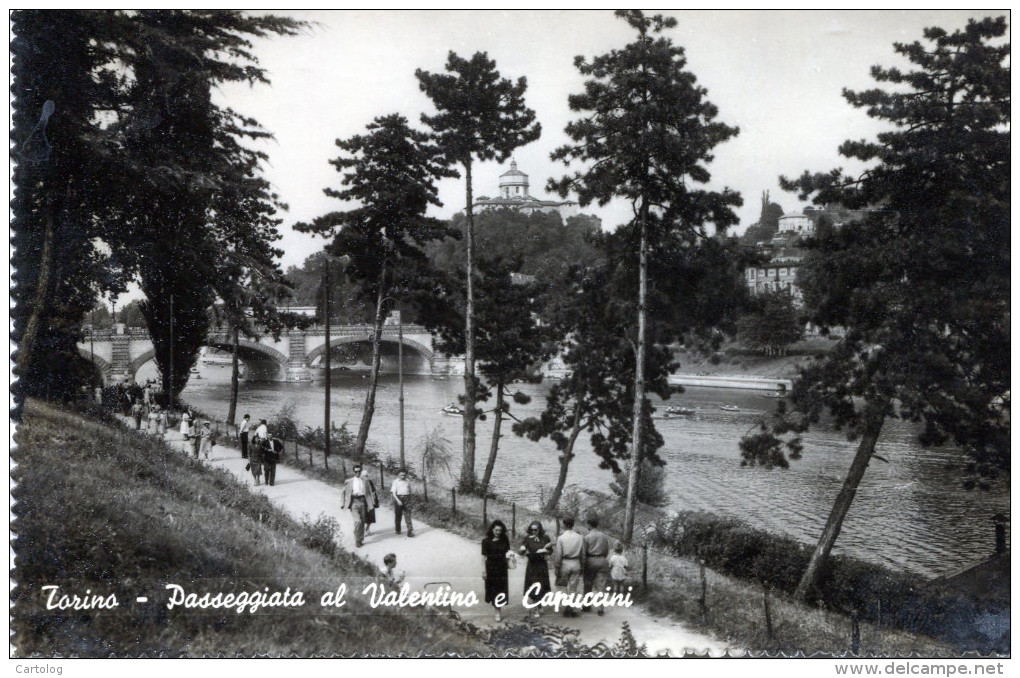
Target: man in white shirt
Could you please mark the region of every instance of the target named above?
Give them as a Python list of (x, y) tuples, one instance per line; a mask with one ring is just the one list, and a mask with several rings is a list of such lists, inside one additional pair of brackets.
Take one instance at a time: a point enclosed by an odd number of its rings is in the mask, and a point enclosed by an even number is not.
[(359, 463), (353, 466), (353, 476), (345, 481), (341, 497), (342, 507), (350, 509), (354, 522), (354, 530), (356, 547), (361, 547), (364, 541), (365, 531), (365, 520), (370, 506), (374, 506), (377, 502), (372, 484), (366, 479), (362, 477), (362, 467)]
[(391, 493), (394, 501), (395, 529), (396, 534), (401, 534), (401, 519), (403, 515), (407, 528), (407, 536), (410, 538), (414, 536), (412, 517), (413, 499), (409, 482), (407, 478), (407, 471), (401, 470), (397, 478), (393, 483), (391, 487)]
[(247, 459), (249, 455), (248, 451), (249, 433), (251, 421), (250, 420), (250, 415), (246, 413), (243, 418), (238, 430), (239, 439), (243, 458)]

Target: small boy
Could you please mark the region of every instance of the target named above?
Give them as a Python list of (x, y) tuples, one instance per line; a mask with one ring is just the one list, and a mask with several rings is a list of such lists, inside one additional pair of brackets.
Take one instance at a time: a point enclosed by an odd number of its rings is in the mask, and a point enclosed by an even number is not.
[(383, 565), (380, 569), (380, 576), (383, 583), (398, 587), (402, 585), (405, 579), (405, 575), (404, 571), (396, 572), (397, 556), (393, 553), (389, 553), (383, 557)]
[(629, 562), (627, 558), (624, 554), (624, 546), (619, 543), (615, 546), (613, 555), (609, 557), (608, 562), (610, 569), (610, 576), (612, 583), (613, 594), (626, 594), (626, 574), (629, 567)]

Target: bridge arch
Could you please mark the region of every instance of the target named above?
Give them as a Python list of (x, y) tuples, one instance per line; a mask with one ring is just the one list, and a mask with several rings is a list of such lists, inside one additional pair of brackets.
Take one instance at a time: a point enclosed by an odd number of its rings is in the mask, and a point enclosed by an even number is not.
[(91, 361), (99, 372), (105, 384), (109, 381), (112, 369), (112, 365), (103, 358), (79, 347), (79, 355), (87, 360)]
[[(435, 352), (428, 346), (405, 335), (402, 341), (404, 346), (417, 352), (428, 364), (431, 368), (434, 362)], [(355, 334), (353, 335), (343, 335), (332, 337), (329, 345), (331, 349), (344, 344), (361, 343), (371, 344), (371, 336), (367, 337), (363, 334)], [(311, 366), (318, 359), (323, 356), (326, 350), (326, 342), (307, 353), (306, 358), (306, 363)], [(382, 337), (382, 342), (395, 344), (400, 343), (396, 337), (387, 334)]]
[[(246, 363), (248, 379), (265, 380), (271, 380), (277, 378), (286, 368), (287, 358), (282, 352), (254, 341), (243, 338), (239, 340), (238, 353), (239, 359)], [(132, 381), (140, 367), (154, 358), (154, 349), (149, 349), (130, 362), (129, 373)], [(232, 351), (234, 346), (228, 341), (219, 341), (213, 337), (203, 345), (221, 350)]]

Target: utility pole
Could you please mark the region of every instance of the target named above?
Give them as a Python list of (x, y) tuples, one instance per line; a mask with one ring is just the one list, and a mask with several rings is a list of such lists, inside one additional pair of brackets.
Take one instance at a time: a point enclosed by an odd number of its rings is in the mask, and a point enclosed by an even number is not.
[(398, 318), (398, 372), (399, 394), (399, 448), (400, 470), (406, 472), (405, 453), (404, 446), (405, 442), (404, 427), (404, 399), (403, 376), (403, 352), (402, 329), (402, 311), (397, 308)]
[(325, 441), (324, 456), (326, 469), (328, 466), (328, 460), (331, 450), (330, 408), (331, 398), (330, 369), (331, 365), (330, 356), (331, 351), (330, 340), (330, 291), (329, 258), (328, 253), (324, 258), (325, 267), (324, 282), (325, 297), (324, 302), (325, 330), (325, 355), (324, 359), (325, 369), (324, 429), (325, 433)]
[(174, 296), (171, 292), (170, 299), (170, 311), (169, 334), (170, 353), (169, 358), (169, 393), (166, 394), (168, 407), (172, 416), (174, 400), (173, 396), (174, 386), (174, 339), (173, 335), (174, 325), (174, 314), (173, 310), (174, 300)]

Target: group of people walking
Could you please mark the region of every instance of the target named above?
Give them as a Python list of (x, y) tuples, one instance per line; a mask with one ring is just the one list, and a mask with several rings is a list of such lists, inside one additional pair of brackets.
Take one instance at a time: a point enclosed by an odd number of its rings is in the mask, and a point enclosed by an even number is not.
[[(499, 520), (492, 521), (481, 544), (481, 553), (484, 565), (485, 601), (496, 608), (496, 620), (501, 621), (501, 608), (509, 601), (509, 570), (515, 564), (517, 552), (526, 558), (523, 589), (532, 603), (537, 604), (544, 596), (552, 591), (550, 576), (550, 560), (557, 585), (563, 585), (568, 593), (580, 597), (585, 593), (608, 590), (610, 580), (614, 592), (622, 592), (625, 585), (628, 562), (619, 543), (610, 554), (610, 541), (607, 535), (599, 529), (599, 519), (593, 516), (587, 520), (588, 531), (584, 536), (574, 530), (575, 520), (569, 516), (563, 520), (564, 531), (554, 541), (547, 535), (541, 522), (537, 520), (530, 523), (516, 553), (512, 549), (505, 524)], [(564, 616), (578, 616), (577, 610), (569, 606), (564, 608)], [(535, 607), (530, 614), (536, 618), (540, 616), (539, 608)], [(599, 607), (597, 612), (601, 617), (605, 610)]]
[[(367, 533), (375, 522), (375, 511), (379, 506), (379, 496), (374, 483), (371, 479), (363, 476), (363, 468), (361, 464), (354, 464), (352, 471), (353, 475), (345, 481), (341, 496), (341, 507), (350, 510), (354, 523), (355, 547), (362, 547)], [(406, 470), (401, 470), (391, 486), (390, 491), (393, 502), (395, 521), (395, 533), (400, 536), (403, 521), (407, 529), (407, 537), (411, 538), (415, 537), (412, 514), (414, 502)]]
[(217, 435), (213, 430), (209, 421), (205, 421), (200, 426), (197, 418), (191, 409), (183, 411), (179, 430), (188, 447), (194, 459), (199, 459), (202, 454), (207, 461), (213, 448), (217, 441)]
[(266, 485), (274, 486), (276, 478), (276, 467), (283, 455), (283, 443), (280, 439), (270, 435), (267, 420), (262, 418), (257, 426), (252, 432), (252, 419), (246, 412), (238, 429), (238, 437), (241, 449), (242, 458), (249, 460), (246, 469), (252, 473), (255, 485), (261, 485), (263, 473)]

